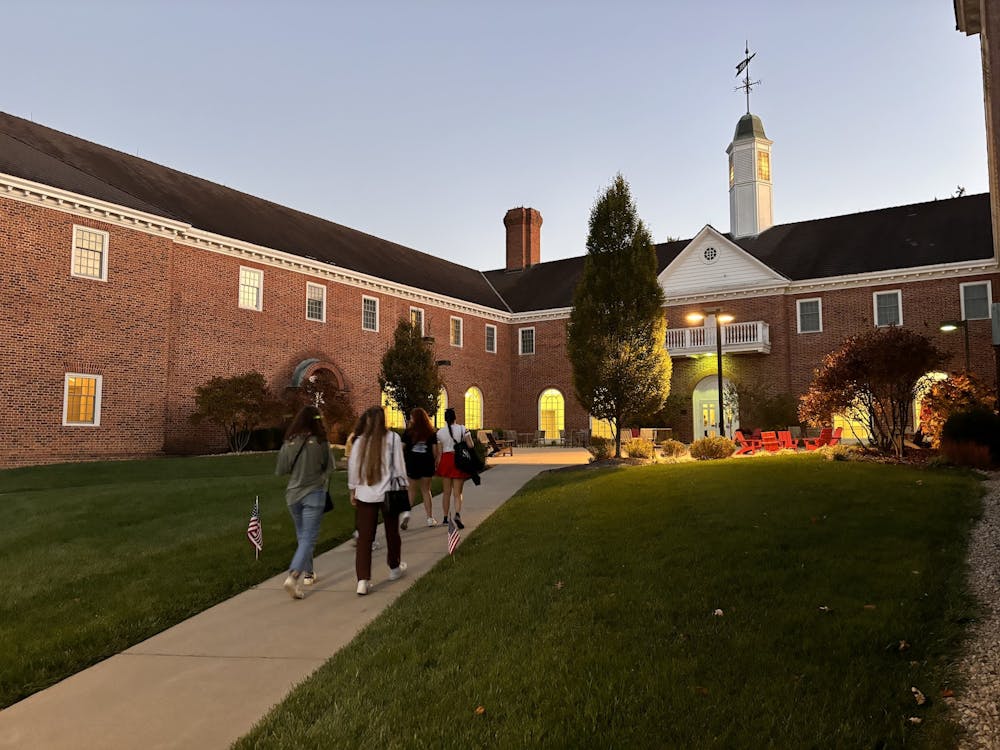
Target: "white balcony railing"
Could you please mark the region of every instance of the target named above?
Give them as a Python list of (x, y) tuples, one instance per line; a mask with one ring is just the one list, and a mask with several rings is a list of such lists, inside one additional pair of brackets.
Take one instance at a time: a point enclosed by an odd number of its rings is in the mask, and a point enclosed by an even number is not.
[[(769, 324), (763, 321), (748, 321), (726, 324), (721, 326), (723, 353), (770, 353)], [(671, 356), (692, 356), (716, 353), (716, 329), (714, 323), (712, 325), (687, 328), (668, 329), (666, 336), (666, 347)]]

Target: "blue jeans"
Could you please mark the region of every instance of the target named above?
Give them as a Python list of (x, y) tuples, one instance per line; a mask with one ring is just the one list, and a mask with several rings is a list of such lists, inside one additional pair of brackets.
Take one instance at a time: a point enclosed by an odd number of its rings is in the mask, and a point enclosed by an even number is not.
[(298, 545), (290, 565), (290, 570), (298, 572), (313, 572), (313, 551), (319, 532), (322, 519), (325, 500), (325, 490), (318, 490), (307, 495), (300, 501), (288, 507), (294, 523)]

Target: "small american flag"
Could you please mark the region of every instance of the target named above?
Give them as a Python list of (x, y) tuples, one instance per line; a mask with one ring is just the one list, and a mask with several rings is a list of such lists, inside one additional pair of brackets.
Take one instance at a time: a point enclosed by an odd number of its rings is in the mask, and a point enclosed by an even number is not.
[(451, 518), (449, 518), (448, 549), (449, 555), (453, 555), (454, 552), (459, 543), (461, 537), (460, 532), (457, 526)]
[(262, 530), (259, 515), (259, 496), (256, 496), (252, 514), (249, 523), (247, 530), (247, 537), (255, 549), (255, 559), (258, 558), (263, 545)]

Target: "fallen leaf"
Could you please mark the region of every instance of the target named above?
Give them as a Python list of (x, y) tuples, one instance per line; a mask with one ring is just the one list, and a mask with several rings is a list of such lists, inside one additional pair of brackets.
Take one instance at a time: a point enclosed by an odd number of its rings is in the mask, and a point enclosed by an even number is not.
[(713, 613), (714, 615), (720, 617), (724, 616), (724, 613), (722, 609), (715, 609)]
[(923, 721), (922, 718), (913, 716), (915, 717), (909, 717), (908, 721), (912, 724), (916, 725), (920, 725)]
[(561, 581), (557, 581), (555, 584), (555, 588), (560, 590), (564, 587), (564, 583)]
[(941, 691), (941, 696), (947, 698), (954, 697), (954, 692), (950, 689), (946, 688)]
[(864, 610), (874, 610), (876, 609), (876, 605), (872, 604), (868, 604), (864, 605)]
[(910, 648), (910, 644), (908, 644), (908, 642), (904, 640), (900, 640), (898, 650), (901, 652), (909, 649)]
[(481, 715), (485, 713), (485, 707), (481, 705), (475, 709), (475, 714), (477, 715)]
[(927, 702), (927, 699), (923, 693), (916, 687), (911, 687), (911, 691), (917, 704), (921, 706)]
[(709, 693), (708, 688), (701, 686), (694, 686), (693, 690), (697, 693), (703, 695), (708, 695)]
[(831, 607), (825, 606), (819, 606), (819, 611), (826, 613), (828, 613), (832, 611)]

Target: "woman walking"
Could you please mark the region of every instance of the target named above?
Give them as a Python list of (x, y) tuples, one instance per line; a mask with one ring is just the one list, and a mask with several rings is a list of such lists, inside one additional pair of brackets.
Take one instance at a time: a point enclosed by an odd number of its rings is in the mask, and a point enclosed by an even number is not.
[(329, 474), (332, 464), (328, 440), (319, 410), (314, 406), (307, 406), (299, 411), (286, 432), (285, 441), (279, 453), (276, 471), (278, 475), (290, 474), (286, 491), (286, 502), (293, 520), (298, 545), (291, 562), (289, 573), (284, 582), (284, 588), (293, 599), (300, 599), (304, 596), (301, 586), (307, 575), (313, 577), (313, 553), (322, 518)]
[(456, 417), (454, 409), (448, 408), (445, 412), (446, 426), (437, 431), (438, 444), (434, 447), (438, 458), (437, 475), (442, 477), (444, 525), (448, 525), (451, 497), (455, 502), (454, 523), (461, 529), (465, 528), (461, 518), (461, 512), (463, 504), (463, 484), (470, 476), (457, 468), (454, 461), (454, 450), (457, 442), (463, 441), (471, 448), (475, 448), (471, 434), (463, 425), (455, 423)]
[(364, 429), (356, 439), (349, 461), (348, 486), (352, 490), (351, 501), (355, 507), (359, 536), (356, 552), (357, 595), (366, 595), (371, 588), (371, 567), (372, 549), (380, 508), (383, 516), (387, 545), (387, 561), (390, 569), (389, 580), (397, 580), (405, 573), (406, 564), (401, 561), (401, 540), (399, 532), (399, 515), (390, 509), (385, 496), (390, 487), (393, 476), (404, 476), (405, 471), (401, 440), (397, 434), (386, 429), (384, 412), (380, 406), (368, 408), (363, 416)]
[[(411, 413), (409, 425), (402, 438), (406, 471), (409, 481), (409, 497), (412, 508), (418, 490), (421, 494), (427, 518), (427, 526), (434, 526), (436, 522), (433, 516), (431, 481), (435, 473), (435, 450), (438, 440), (426, 410), (416, 407)], [(403, 514), (401, 528), (406, 529), (409, 514)]]

